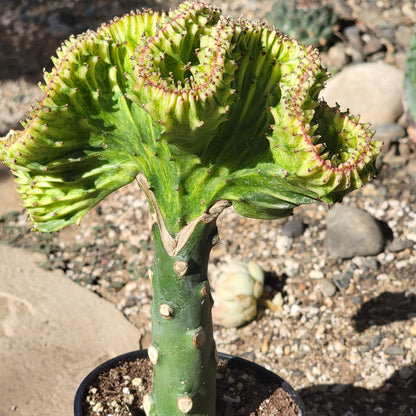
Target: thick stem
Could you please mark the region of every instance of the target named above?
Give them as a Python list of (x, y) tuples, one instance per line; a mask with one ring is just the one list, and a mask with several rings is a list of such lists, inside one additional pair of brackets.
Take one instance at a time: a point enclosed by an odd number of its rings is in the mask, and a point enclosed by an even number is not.
[(159, 228), (164, 226), (155, 221), (152, 228), (155, 250), (155, 260), (153, 268), (152, 343), (149, 349), (149, 356), (154, 365), (153, 388), (146, 401), (145, 406), (147, 415), (170, 416), (188, 414), (206, 416), (215, 416), (216, 350), (213, 335), (211, 312), (212, 302), (207, 275), (207, 269), (209, 254), (217, 236), (216, 220), (208, 222), (199, 221), (187, 238), (179, 252), (172, 254), (163, 243), (163, 232)]

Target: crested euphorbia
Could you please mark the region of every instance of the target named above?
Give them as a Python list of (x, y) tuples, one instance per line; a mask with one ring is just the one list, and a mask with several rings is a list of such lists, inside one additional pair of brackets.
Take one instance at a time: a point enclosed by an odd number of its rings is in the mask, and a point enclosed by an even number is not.
[(213, 415), (215, 411), (215, 381), (216, 355), (211, 318), (212, 301), (207, 275), (208, 256), (217, 236), (216, 217), (231, 204), (241, 215), (267, 219), (287, 217), (297, 205), (318, 200), (333, 203), (372, 178), (379, 145), (372, 138), (372, 132), (355, 118), (317, 99), (328, 75), (320, 63), (317, 51), (285, 36), (267, 25), (225, 18), (217, 8), (200, 2), (186, 2), (168, 14), (149, 11), (133, 13), (66, 41), (57, 52), (52, 71), (45, 74), (44, 96), (20, 131), (12, 131), (1, 141), (1, 158), (17, 177), (18, 188), (30, 217), (38, 230), (50, 232), (80, 221), (85, 214), (108, 194), (136, 179), (150, 201), (156, 260), (152, 269), (154, 296), (152, 307), (153, 340), (148, 353), (154, 365), (153, 390), (144, 402), (147, 414), (169, 416), (178, 414)]

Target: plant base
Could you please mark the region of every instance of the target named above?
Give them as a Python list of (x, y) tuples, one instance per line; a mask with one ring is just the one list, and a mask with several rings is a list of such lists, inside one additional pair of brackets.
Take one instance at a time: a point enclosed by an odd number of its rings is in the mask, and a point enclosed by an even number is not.
[[(271, 416), (306, 416), (306, 409), (301, 399), (291, 386), (278, 376), (258, 365), (238, 357), (219, 353), (220, 360), (217, 371), (217, 391), (216, 416), (236, 415)], [(131, 352), (114, 358), (104, 363), (92, 371), (82, 382), (76, 394), (74, 405), (74, 416), (90, 416), (94, 415), (106, 416), (114, 413), (121, 416), (145, 416), (142, 406), (142, 397), (151, 389), (152, 371), (152, 365), (148, 359), (146, 350)]]

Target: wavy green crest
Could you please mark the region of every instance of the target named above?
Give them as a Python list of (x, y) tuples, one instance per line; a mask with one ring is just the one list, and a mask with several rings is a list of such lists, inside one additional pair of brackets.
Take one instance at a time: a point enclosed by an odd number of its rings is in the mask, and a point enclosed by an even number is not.
[(24, 131), (11, 131), (0, 143), (0, 156), (16, 175), (20, 193), (31, 218), (40, 231), (54, 231), (73, 223), (78, 223), (85, 214), (108, 194), (132, 181), (140, 173), (145, 175), (169, 232), (173, 235), (220, 200), (230, 200), (241, 215), (259, 218), (277, 218), (290, 215), (295, 206), (320, 200), (332, 203), (369, 180), (375, 173), (374, 164), (380, 145), (372, 139), (372, 132), (355, 118), (317, 99), (327, 77), (316, 51), (284, 36), (272, 27), (223, 17), (218, 9), (197, 1), (184, 3), (168, 14), (149, 11), (132, 13), (92, 31), (70, 38), (58, 51), (53, 70), (45, 75), (44, 96), (23, 126)]

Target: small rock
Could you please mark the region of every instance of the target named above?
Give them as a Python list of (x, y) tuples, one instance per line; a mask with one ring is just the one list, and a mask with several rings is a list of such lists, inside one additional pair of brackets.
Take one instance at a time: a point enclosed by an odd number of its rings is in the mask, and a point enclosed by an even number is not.
[(347, 47), (346, 47), (345, 51), (348, 57), (350, 57), (350, 58), (354, 64), (362, 63), (364, 60), (364, 58), (362, 52), (361, 53), (361, 48), (359, 49), (354, 48), (354, 47), (349, 46)]
[(375, 132), (375, 138), (383, 141), (387, 148), (390, 144), (390, 143), (404, 137), (406, 135), (406, 131), (404, 127), (397, 123), (386, 123), (382, 124), (374, 126)]
[(305, 229), (305, 225), (300, 219), (296, 218), (293, 218), (289, 220), (281, 227), (281, 234), (290, 238), (294, 238), (298, 237), (302, 235)]
[(327, 218), (326, 246), (329, 255), (334, 258), (351, 258), (355, 256), (371, 256), (376, 255), (382, 252), (385, 244), (383, 233), (376, 220), (368, 213), (356, 207), (343, 205), (336, 205), (328, 211)]
[(272, 304), (278, 308), (278, 309), (282, 309), (283, 308), (283, 304), (284, 302), (283, 297), (281, 292), (279, 292), (273, 297), (272, 302)]
[(278, 235), (277, 238), (276, 243), (276, 247), (279, 251), (280, 254), (284, 254), (288, 252), (291, 248), (293, 243), (293, 241), (290, 237), (283, 235)]
[(416, 182), (416, 159), (412, 159), (407, 163), (406, 168), (407, 171), (411, 178), (412, 177)]
[(104, 409), (104, 408), (101, 402), (97, 402), (99, 403), (96, 403), (93, 407), (92, 411), (95, 413), (101, 413)]
[(356, 266), (361, 268), (365, 270), (378, 270), (380, 266), (380, 263), (377, 258), (373, 257), (357, 257), (353, 259), (353, 261)]
[(335, 294), (337, 289), (335, 285), (333, 283), (326, 279), (323, 279), (321, 283), (321, 289), (324, 295), (328, 297), (333, 297)]
[(357, 305), (361, 305), (363, 301), (363, 297), (359, 295), (360, 296), (356, 296), (352, 298), (352, 300), (353, 304)]
[(135, 377), (132, 381), (132, 385), (136, 387), (142, 387), (143, 385), (143, 379), (140, 377)]
[(384, 22), (380, 25), (379, 26), (379, 36), (382, 38), (390, 39), (394, 38), (394, 36), (397, 30), (397, 27), (393, 24), (392, 24)]
[(288, 259), (284, 261), (284, 272), (288, 275), (286, 276), (292, 277), (298, 274), (300, 268), (300, 264), (294, 260), (290, 258), (288, 258)]
[(386, 263), (390, 263), (394, 261), (395, 260), (395, 256), (394, 254), (390, 252), (391, 253), (386, 253), (384, 257), (385, 264)]
[(403, 347), (399, 346), (392, 346), (387, 348), (386, 347), (385, 353), (391, 355), (404, 355), (405, 353), (405, 351)]
[(407, 51), (396, 51), (393, 56), (393, 62), (394, 66), (403, 71), (405, 67), (407, 58)]
[(408, 142), (404, 141), (399, 141), (398, 146), (398, 152), (401, 157), (403, 157), (403, 160), (406, 161), (411, 157), (412, 149), (412, 147)]
[(413, 27), (409, 26), (399, 25), (395, 28), (395, 38), (398, 45), (402, 46), (403, 49), (408, 50), (410, 44), (413, 31)]
[(355, 25), (351, 25), (353, 26), (349, 26), (344, 29), (344, 34), (347, 39), (348, 43), (354, 48), (358, 50), (362, 48), (362, 40), (360, 34), (360, 29)]
[(322, 271), (313, 269), (313, 270), (310, 271), (309, 276), (312, 279), (323, 279), (324, 277), (324, 273)]
[(386, 250), (393, 253), (402, 251), (408, 248), (412, 248), (415, 244), (415, 242), (411, 240), (404, 240), (399, 238), (395, 238), (386, 246)]
[(416, 348), (416, 344), (415, 344), (413, 339), (410, 337), (408, 337), (403, 340), (403, 347), (406, 349), (411, 350), (415, 348)]
[(301, 313), (301, 312), (300, 308), (298, 304), (292, 304), (290, 308), (290, 315), (293, 317), (298, 317)]
[(340, 290), (346, 289), (349, 287), (353, 273), (349, 268), (344, 274), (337, 276), (333, 277), (333, 282), (336, 287)]
[(408, 367), (404, 367), (404, 368), (399, 369), (399, 374), (400, 378), (405, 379), (405, 380), (410, 379), (410, 378), (413, 374), (413, 370), (412, 369)]
[(383, 48), (383, 45), (377, 37), (368, 34), (364, 34), (363, 37), (364, 42), (363, 51), (365, 55), (371, 55), (379, 51)]
[(283, 347), (281, 345), (277, 345), (275, 348), (275, 354), (279, 356), (283, 356), (284, 354)]
[(370, 345), (370, 349), (373, 349), (380, 345), (381, 339), (381, 335), (377, 334), (373, 339)]
[(326, 55), (324, 55), (325, 59), (325, 64), (328, 68), (337, 70), (341, 70), (348, 62), (348, 57), (346, 51), (346, 47), (344, 43), (339, 42), (334, 45), (330, 47)]
[(408, 267), (409, 263), (407, 259), (403, 260), (400, 260), (396, 261), (395, 266), (398, 269), (402, 269), (406, 267)]
[(343, 339), (341, 343), (341, 340), (336, 339), (333, 344), (333, 347), (335, 351), (339, 354), (340, 354), (344, 353), (346, 349), (345, 344)]
[(347, 66), (339, 73), (329, 80), (325, 89), (323, 90), (322, 95), (327, 102), (331, 105), (340, 104), (341, 109), (345, 109), (349, 108), (352, 114), (357, 114), (361, 115), (361, 121), (371, 123), (375, 125), (394, 122), (400, 117), (403, 112), (403, 72), (391, 65), (381, 62), (373, 62)]
[(416, 321), (412, 326), (409, 331), (411, 335), (416, 337)]
[(352, 351), (350, 354), (349, 359), (350, 363), (353, 364), (358, 364), (361, 360), (362, 358), (360, 354), (356, 351)]

